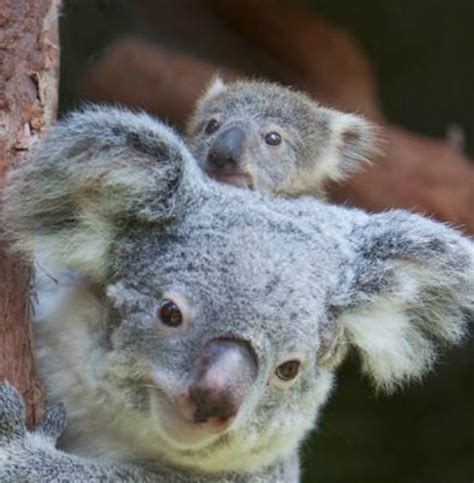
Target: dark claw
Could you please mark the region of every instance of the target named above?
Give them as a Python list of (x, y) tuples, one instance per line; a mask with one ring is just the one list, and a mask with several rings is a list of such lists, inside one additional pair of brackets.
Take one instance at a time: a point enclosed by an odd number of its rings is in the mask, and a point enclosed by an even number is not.
[(22, 436), (26, 433), (25, 418), (25, 411), (22, 398), (16, 389), (8, 383), (0, 383), (0, 440), (11, 439)]

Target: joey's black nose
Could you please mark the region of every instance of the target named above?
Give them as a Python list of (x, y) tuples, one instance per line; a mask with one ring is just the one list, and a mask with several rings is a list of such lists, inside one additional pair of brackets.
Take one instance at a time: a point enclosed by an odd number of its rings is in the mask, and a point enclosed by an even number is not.
[(217, 136), (209, 151), (207, 161), (209, 165), (212, 169), (221, 170), (227, 169), (231, 170), (238, 167), (239, 161), (242, 155), (245, 137), (243, 130), (238, 127), (232, 127), (221, 133)]

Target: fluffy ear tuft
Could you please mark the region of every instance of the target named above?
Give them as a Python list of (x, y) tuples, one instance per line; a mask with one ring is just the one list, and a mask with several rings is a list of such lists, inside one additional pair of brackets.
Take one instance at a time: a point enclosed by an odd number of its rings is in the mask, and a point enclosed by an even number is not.
[(328, 144), (328, 148), (319, 166), (322, 167), (327, 166), (325, 177), (337, 182), (352, 174), (361, 168), (364, 164), (369, 162), (373, 157), (380, 153), (380, 142), (378, 138), (377, 127), (362, 117), (354, 114), (349, 114), (326, 108), (318, 108), (318, 114), (323, 117), (330, 133), (330, 141)]
[(149, 116), (120, 109), (95, 106), (74, 113), (56, 125), (45, 139), (39, 142), (29, 159), (19, 165), (10, 175), (5, 193), (4, 210), (6, 228), (15, 235), (17, 249), (25, 252), (36, 250), (52, 257), (57, 265), (72, 267), (96, 278), (102, 277), (106, 272), (108, 250), (117, 233), (130, 223), (164, 223), (179, 211), (177, 200), (185, 169), (190, 169), (191, 158), (182, 142), (171, 129)]
[(193, 144), (193, 138), (200, 131), (202, 121), (205, 116), (205, 110), (209, 107), (209, 103), (215, 98), (225, 91), (227, 87), (221, 77), (215, 76), (209, 83), (203, 93), (198, 100), (195, 108), (186, 125), (186, 133), (191, 144)]
[(206, 88), (205, 92), (200, 98), (198, 102), (199, 106), (205, 105), (207, 103), (213, 98), (225, 91), (226, 86), (223, 80), (220, 76), (215, 76), (210, 82)]
[(356, 247), (354, 266), (350, 268), (348, 289), (339, 306), (339, 319), (351, 344), (359, 350), (363, 365), (363, 371), (371, 377), (377, 387), (390, 391), (407, 381), (418, 378), (431, 369), (442, 347), (460, 342), (465, 334), (467, 322), (474, 316), (474, 243), (446, 226), (409, 213), (395, 211), (371, 216), (367, 222), (355, 227), (351, 235)]

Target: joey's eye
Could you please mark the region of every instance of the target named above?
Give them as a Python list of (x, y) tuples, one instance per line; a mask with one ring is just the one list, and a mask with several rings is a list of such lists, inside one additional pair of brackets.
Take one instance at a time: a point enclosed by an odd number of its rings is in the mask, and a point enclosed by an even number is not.
[(183, 316), (181, 311), (177, 305), (172, 301), (166, 298), (160, 305), (158, 311), (158, 317), (161, 322), (165, 325), (171, 327), (178, 327), (182, 324), (183, 320)]
[(220, 125), (220, 123), (215, 119), (210, 119), (207, 123), (205, 127), (205, 133), (209, 135), (213, 134), (215, 132), (219, 129)]
[(274, 131), (273, 131), (266, 134), (264, 139), (267, 144), (272, 146), (276, 146), (280, 144), (282, 140), (281, 136), (278, 132)]
[(301, 366), (301, 362), (295, 359), (294, 359), (281, 364), (277, 367), (275, 373), (278, 378), (284, 381), (289, 381), (295, 378), (298, 374)]

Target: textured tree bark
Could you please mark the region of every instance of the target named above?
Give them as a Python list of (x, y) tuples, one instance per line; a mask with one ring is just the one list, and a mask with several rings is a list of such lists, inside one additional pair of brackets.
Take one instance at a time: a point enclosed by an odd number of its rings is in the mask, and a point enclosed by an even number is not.
[[(58, 28), (58, 11), (61, 0), (0, 0), (0, 188), (4, 185), (7, 170), (26, 153), (35, 141), (56, 117), (58, 86), (59, 49)], [(19, 389), (25, 398), (29, 426), (35, 425), (42, 411), (43, 395), (36, 374), (29, 314), (29, 292), (30, 268), (7, 251), (7, 247), (3, 243), (0, 247), (0, 379), (9, 381)]]

